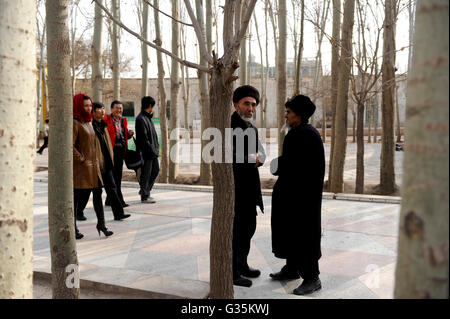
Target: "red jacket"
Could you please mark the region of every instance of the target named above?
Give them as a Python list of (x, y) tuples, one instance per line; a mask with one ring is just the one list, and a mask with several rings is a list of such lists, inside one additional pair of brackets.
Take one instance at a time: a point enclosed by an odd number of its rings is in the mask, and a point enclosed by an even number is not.
[[(107, 124), (108, 133), (109, 133), (111, 139), (112, 145), (113, 149), (114, 148), (116, 136), (116, 128), (113, 122), (112, 115), (105, 114), (104, 119), (104, 120)], [(126, 138), (125, 139), (125, 144), (124, 153), (126, 152), (127, 148), (127, 140), (131, 138), (133, 136), (130, 136), (127, 126), (127, 119), (123, 117), (122, 118), (122, 125), (123, 125)]]

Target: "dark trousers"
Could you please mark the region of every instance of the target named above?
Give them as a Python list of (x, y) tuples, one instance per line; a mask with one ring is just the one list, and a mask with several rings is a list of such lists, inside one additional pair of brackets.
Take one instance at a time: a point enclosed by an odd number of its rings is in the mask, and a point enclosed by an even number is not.
[(249, 267), (247, 262), (247, 258), (250, 250), (251, 239), (254, 234), (256, 230), (256, 218), (257, 216), (256, 207), (248, 209), (243, 209), (235, 210), (235, 214), (233, 224), (233, 237), (232, 242), (233, 256), (233, 277), (239, 277), (241, 270)]
[[(85, 208), (88, 202), (90, 194), (92, 190), (93, 196), (93, 204), (94, 208), (97, 218), (97, 222), (99, 226), (104, 226), (105, 224), (103, 205), (101, 196), (102, 194), (102, 187), (91, 189), (74, 189), (74, 209), (76, 216), (80, 214), (82, 215)], [(76, 218), (74, 218), (75, 222), (75, 228), (77, 232), (78, 230), (76, 224)]]
[(300, 257), (291, 257), (286, 259), (286, 266), (287, 270), (292, 271), (298, 271), (299, 275), (305, 280), (317, 278), (316, 277), (320, 274), (318, 260), (315, 258), (304, 258)]
[(44, 143), (39, 149), (37, 152), (41, 154), (42, 154), (43, 150), (48, 147), (48, 137), (44, 137)]
[(107, 199), (111, 206), (113, 214), (116, 219), (124, 215), (123, 207), (118, 194), (113, 170), (109, 169), (102, 173), (102, 178), (104, 183), (104, 187), (107, 195)]
[(158, 158), (156, 157), (152, 159), (145, 159), (144, 164), (141, 168), (140, 179), (139, 177), (140, 191), (141, 199), (147, 199), (150, 195), (151, 190), (159, 173), (159, 165)]
[[(125, 204), (121, 190), (121, 184), (123, 171), (124, 151), (124, 146), (121, 144), (115, 144), (113, 149), (114, 157), (114, 166), (113, 171), (116, 189), (116, 192), (121, 203), (123, 205)], [(107, 194), (106, 202), (111, 205), (111, 199), (109, 195), (110, 194)]]

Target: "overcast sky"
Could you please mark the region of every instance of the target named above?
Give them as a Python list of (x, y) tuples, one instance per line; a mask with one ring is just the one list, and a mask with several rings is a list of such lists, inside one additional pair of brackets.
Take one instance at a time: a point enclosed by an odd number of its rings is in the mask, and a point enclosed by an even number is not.
[[(121, 53), (133, 58), (131, 72), (122, 73), (121, 77), (141, 77), (141, 60), (140, 41), (126, 31), (122, 30), (121, 35)], [(77, 13), (77, 29), (78, 37), (87, 27), (89, 28), (82, 36), (90, 40), (92, 36), (93, 29), (91, 25), (94, 12), (94, 5), (91, 0), (81, 0), (79, 9)], [(134, 31), (139, 32), (139, 23), (137, 17), (136, 0), (121, 0), (121, 19), (124, 24)], [(311, 22), (305, 21), (305, 30), (303, 58), (315, 59), (317, 49), (317, 44), (314, 27)], [(397, 49), (408, 46), (409, 41), (408, 18), (408, 10), (402, 10), (399, 15), (396, 37), (396, 45)], [(194, 31), (192, 27), (184, 26), (187, 40), (187, 60), (197, 63), (199, 55)], [(263, 47), (263, 56), (265, 56), (265, 28), (264, 1), (258, 1), (255, 10), (261, 43)], [(287, 60), (291, 62), (294, 58), (294, 45), (292, 40), (293, 12), (292, 2), (287, 0), (288, 18), (288, 31)], [(171, 40), (171, 19), (160, 14), (161, 29), (162, 33), (163, 47), (170, 50)], [(331, 47), (328, 40), (324, 37), (322, 48), (322, 57), (325, 75), (330, 72), (331, 54)], [(398, 52), (396, 58), (396, 65), (400, 73), (407, 72), (408, 48)], [(275, 54), (273, 44), (273, 29), (269, 20), (268, 24), (269, 60), (270, 66), (275, 66)], [(260, 62), (260, 53), (253, 20), (252, 27), (251, 50), (256, 62)], [(155, 50), (149, 47), (149, 77), (157, 77), (157, 71)], [(153, 9), (149, 7), (149, 41), (154, 40)], [(308, 18), (318, 0), (304, 0), (308, 12), (306, 18)], [(171, 13), (171, 1), (160, 1), (160, 9), (169, 14)], [(325, 29), (327, 34), (331, 35), (332, 11), (332, 5), (330, 5), (327, 24)], [(184, 0), (181, 4), (183, 14), (182, 21), (191, 22), (184, 8)], [(219, 25), (221, 27), (223, 10), (218, 7)], [(170, 67), (171, 60), (164, 57), (164, 68)], [(104, 27), (103, 45), (106, 46), (108, 35)], [(223, 5), (224, 0), (213, 0), (217, 4)], [(190, 70), (190, 76), (196, 76), (196, 70)], [(221, 44), (221, 29), (219, 29), (219, 44)], [(223, 50), (219, 46), (219, 55), (223, 55)], [(378, 55), (382, 56), (382, 45)], [(402, 1), (402, 7), (408, 1)], [(213, 28), (213, 41), (215, 37), (215, 32)], [(191, 0), (193, 8), (196, 4)], [(358, 26), (355, 22), (354, 31)], [(165, 71), (167, 77), (169, 72)], [(374, 22), (369, 25), (373, 26)]]

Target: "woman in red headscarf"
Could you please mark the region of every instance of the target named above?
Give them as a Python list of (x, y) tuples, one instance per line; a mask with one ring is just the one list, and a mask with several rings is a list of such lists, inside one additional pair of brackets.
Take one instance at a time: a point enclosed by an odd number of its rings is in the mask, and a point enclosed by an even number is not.
[(76, 220), (87, 220), (83, 215), (83, 211), (89, 199), (90, 193), (93, 192), (93, 203), (98, 222), (96, 227), (100, 236), (100, 230), (107, 236), (114, 234), (106, 228), (104, 214), (103, 205), (101, 196), (102, 190), (102, 179), (96, 152), (95, 143), (96, 136), (91, 123), (92, 117), (92, 102), (89, 96), (79, 93), (73, 97), (73, 172), (75, 224), (76, 239), (81, 239), (83, 236), (76, 227)]

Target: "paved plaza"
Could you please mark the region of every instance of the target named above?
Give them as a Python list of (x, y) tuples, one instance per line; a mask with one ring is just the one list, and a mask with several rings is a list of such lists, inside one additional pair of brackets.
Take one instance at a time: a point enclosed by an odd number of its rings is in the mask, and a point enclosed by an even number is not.
[[(129, 293), (129, 297), (138, 296), (150, 298), (206, 298), (209, 287), (209, 243), (212, 207), (212, 193), (207, 189), (200, 191), (193, 186), (157, 185), (151, 195), (156, 199), (157, 204), (141, 204), (137, 183), (124, 182), (122, 190), (127, 203), (132, 204), (124, 210), (132, 216), (124, 221), (114, 221), (111, 208), (105, 207), (106, 226), (115, 233), (110, 238), (99, 237), (95, 228), (96, 220), (91, 199), (85, 211), (88, 220), (77, 224), (85, 237), (77, 242), (77, 249), (81, 282), (90, 282), (92, 287), (120, 287), (120, 291)], [(269, 273), (278, 271), (285, 262), (274, 257), (271, 251), (270, 224), (271, 196), (264, 196), (265, 214), (259, 214), (257, 230), (253, 238), (248, 264), (262, 270), (261, 276), (254, 280), (251, 288), (235, 287), (235, 298), (299, 299), (306, 298), (326, 298), (365, 299), (392, 298), (393, 294), (399, 212), (399, 198), (378, 197), (379, 203), (369, 201), (376, 197), (359, 197), (360, 201), (338, 200), (330, 196), (324, 196), (322, 215), (323, 236), (322, 241), (322, 257), (319, 262), (323, 289), (307, 297), (294, 296), (291, 292), (301, 283), (301, 279), (287, 282), (271, 281)], [(35, 274), (50, 274), (50, 257), (48, 231), (47, 182), (47, 171), (35, 173), (34, 222), (34, 264)], [(35, 290), (35, 298), (52, 298), (49, 288)]]

